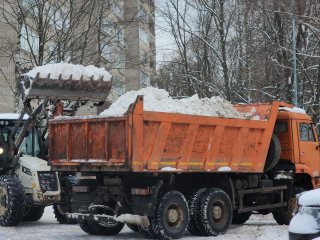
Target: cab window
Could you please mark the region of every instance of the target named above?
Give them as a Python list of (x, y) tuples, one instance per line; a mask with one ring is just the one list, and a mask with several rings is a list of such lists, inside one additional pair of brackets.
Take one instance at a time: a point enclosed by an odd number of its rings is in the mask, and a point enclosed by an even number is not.
[(313, 129), (312, 124), (303, 123), (299, 123), (299, 127), (300, 139), (301, 141), (305, 141), (316, 142), (316, 140)]

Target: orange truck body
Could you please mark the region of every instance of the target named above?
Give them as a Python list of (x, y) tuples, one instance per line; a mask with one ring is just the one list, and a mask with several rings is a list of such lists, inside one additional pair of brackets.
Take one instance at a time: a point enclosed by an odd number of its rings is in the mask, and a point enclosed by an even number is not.
[[(263, 104), (241, 105), (233, 106), (240, 112), (250, 112), (253, 107), (255, 108), (254, 116), (259, 116), (260, 120), (232, 119), (204, 116), (187, 115), (183, 114), (143, 111), (143, 96), (138, 96), (136, 102), (130, 106), (126, 116), (120, 117), (105, 117), (83, 118), (79, 117), (49, 120), (50, 146), (50, 159), (49, 164), (56, 170), (66, 170), (75, 166), (78, 171), (107, 171), (158, 172), (166, 170), (185, 172), (203, 172), (216, 171), (262, 173), (264, 168), (271, 138), (278, 115), (278, 110), (280, 106), (292, 108), (292, 106), (281, 102), (274, 102), (270, 104)], [(293, 146), (286, 145), (282, 154), (293, 154)]]

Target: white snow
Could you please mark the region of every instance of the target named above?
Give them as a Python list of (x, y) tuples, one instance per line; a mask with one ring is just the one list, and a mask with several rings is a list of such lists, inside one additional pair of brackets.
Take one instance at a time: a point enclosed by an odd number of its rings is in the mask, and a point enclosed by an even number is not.
[(216, 117), (229, 118), (250, 119), (252, 115), (251, 113), (245, 113), (247, 114), (240, 113), (234, 108), (232, 104), (225, 100), (219, 97), (206, 98), (200, 99), (197, 94), (189, 98), (179, 100), (173, 99), (169, 96), (168, 92), (162, 89), (152, 88), (154, 87), (148, 87), (138, 91), (134, 91), (128, 92), (120, 97), (119, 97), (117, 101), (111, 105), (109, 109), (106, 110), (99, 115), (104, 116), (115, 117), (124, 115), (130, 105), (130, 104), (134, 103), (138, 95), (144, 95), (144, 110), (149, 111), (173, 113), (177, 113), (194, 115), (211, 116)]
[(317, 222), (315, 218), (311, 215), (298, 213), (298, 214), (293, 217), (290, 223), (289, 227), (289, 231), (293, 233), (302, 233), (300, 234), (309, 233), (316, 233), (320, 230), (318, 230), (319, 227)]
[(231, 171), (231, 168), (229, 167), (221, 167), (216, 171)]
[(252, 120), (260, 120), (260, 116), (258, 115), (254, 116), (253, 115)]
[(281, 173), (282, 174), (278, 174), (274, 179), (292, 179), (292, 177)]
[(304, 109), (295, 107), (294, 108), (280, 107), (279, 106), (279, 110), (284, 110), (296, 113), (306, 114), (306, 111)]
[(313, 190), (307, 191), (303, 193), (302, 194), (299, 198), (298, 201), (299, 205), (308, 206), (320, 205), (320, 189), (315, 189)]
[(161, 171), (183, 171), (180, 169), (178, 169), (170, 167), (165, 167), (160, 170)]
[[(4, 114), (0, 114), (0, 120), (18, 120), (20, 116), (20, 114), (8, 113), (2, 113)], [(23, 117), (23, 120), (27, 120), (28, 119), (28, 115), (26, 113)]]
[(29, 72), (24, 75), (26, 75), (35, 78), (38, 72), (41, 73), (39, 77), (43, 78), (47, 77), (50, 72), (50, 78), (54, 79), (58, 79), (60, 74), (62, 74), (62, 79), (69, 79), (69, 78), (72, 73), (72, 80), (80, 80), (82, 74), (83, 76), (83, 80), (89, 80), (93, 76), (93, 80), (97, 80), (103, 77), (103, 81), (110, 81), (111, 77), (112, 77), (110, 73), (103, 68), (98, 68), (92, 65), (87, 66), (70, 64), (61, 62), (62, 63), (53, 64), (49, 64), (42, 66), (40, 66), (36, 67)]

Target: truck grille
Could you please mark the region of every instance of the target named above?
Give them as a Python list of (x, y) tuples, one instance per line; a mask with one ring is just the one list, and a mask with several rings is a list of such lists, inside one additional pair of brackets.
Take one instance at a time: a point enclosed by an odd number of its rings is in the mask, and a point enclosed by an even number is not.
[(48, 191), (58, 191), (58, 181), (57, 176), (55, 172), (38, 172), (39, 183), (42, 191), (44, 193)]

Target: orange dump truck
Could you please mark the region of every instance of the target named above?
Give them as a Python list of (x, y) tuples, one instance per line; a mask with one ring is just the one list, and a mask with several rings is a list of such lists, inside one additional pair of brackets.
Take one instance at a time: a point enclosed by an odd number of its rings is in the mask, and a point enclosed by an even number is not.
[(49, 164), (52, 170), (59, 172), (78, 172), (79, 180), (73, 187), (71, 202), (71, 212), (66, 213), (69, 218), (77, 218), (82, 229), (90, 234), (114, 235), (120, 232), (126, 222), (131, 229), (141, 232), (146, 238), (179, 239), (187, 228), (192, 235), (210, 236), (225, 233), (231, 223), (241, 224), (248, 220), (253, 212), (263, 214), (272, 212), (275, 219), (279, 224), (289, 224), (295, 205), (295, 195), (301, 191), (316, 188), (319, 184), (320, 159), (318, 150), (319, 144), (312, 121), (307, 115), (278, 108), (283, 106), (290, 110), (293, 106), (283, 103), (241, 105), (233, 106), (240, 112), (254, 112), (254, 118), (259, 120), (233, 119), (147, 111), (143, 111), (143, 96), (139, 96), (123, 117), (101, 117), (83, 118), (79, 117), (54, 119), (49, 121), (50, 147), (50, 157)]

